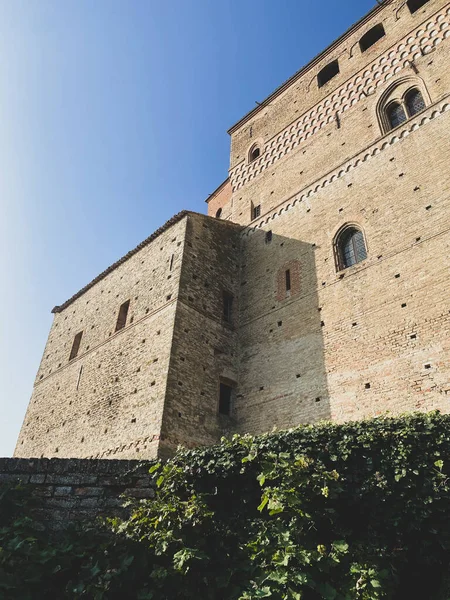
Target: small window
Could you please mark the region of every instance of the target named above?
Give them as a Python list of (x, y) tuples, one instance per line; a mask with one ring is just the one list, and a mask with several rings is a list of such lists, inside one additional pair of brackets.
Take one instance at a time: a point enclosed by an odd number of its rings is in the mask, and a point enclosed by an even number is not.
[(425, 109), (426, 106), (423, 97), (421, 93), (418, 89), (414, 88), (414, 89), (408, 91), (405, 97), (405, 103), (409, 118)]
[(261, 213), (261, 205), (256, 205), (258, 206), (253, 206), (252, 211), (252, 219), (255, 219), (259, 217)]
[(222, 208), (219, 208), (216, 212), (216, 218), (220, 219), (222, 214)]
[(406, 114), (402, 105), (396, 102), (391, 104), (387, 108), (386, 112), (389, 123), (391, 129), (395, 128), (407, 120)]
[(219, 414), (230, 416), (231, 412), (232, 387), (226, 384), (221, 382), (220, 384), (219, 407)]
[(291, 288), (291, 274), (289, 269), (285, 271), (285, 280), (286, 292), (290, 292)]
[(265, 233), (265, 242), (266, 244), (271, 243), (272, 239), (272, 230), (270, 230)]
[(225, 322), (231, 323), (232, 319), (232, 311), (233, 299), (233, 295), (227, 292), (223, 292), (223, 318)]
[(69, 358), (69, 361), (73, 360), (78, 354), (78, 353), (80, 346), (83, 333), (83, 330), (75, 335), (72, 347)]
[(249, 152), (249, 162), (252, 162), (258, 158), (259, 158), (261, 153), (260, 150), (259, 146), (255, 144), (255, 145), (252, 146)]
[(338, 60), (334, 60), (334, 61), (325, 66), (317, 75), (318, 87), (320, 88), (333, 78), (340, 73)]
[(125, 327), (129, 308), (130, 302), (128, 299), (127, 301), (123, 303), (120, 307), (118, 316), (115, 330), (116, 332)]
[(407, 5), (409, 9), (411, 14), (415, 13), (418, 10), (428, 2), (430, 0), (407, 0)]
[(354, 227), (349, 227), (340, 235), (337, 246), (338, 252), (339, 269), (344, 269), (360, 262), (367, 258), (367, 252), (363, 234), (361, 230)]
[(359, 44), (360, 46), (361, 52), (365, 52), (368, 49), (378, 41), (385, 36), (385, 32), (384, 28), (382, 24), (376, 25), (364, 34), (360, 40)]

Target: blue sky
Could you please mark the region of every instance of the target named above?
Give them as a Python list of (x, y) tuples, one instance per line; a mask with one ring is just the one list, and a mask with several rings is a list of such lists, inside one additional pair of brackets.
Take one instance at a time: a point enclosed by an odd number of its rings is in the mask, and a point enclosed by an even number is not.
[(51, 308), (65, 300), (182, 208), (206, 212), (205, 198), (226, 178), (229, 164), (228, 128), (375, 5), (374, 0), (258, 0), (0, 0), (0, 317), (0, 456), (12, 455), (52, 320)]

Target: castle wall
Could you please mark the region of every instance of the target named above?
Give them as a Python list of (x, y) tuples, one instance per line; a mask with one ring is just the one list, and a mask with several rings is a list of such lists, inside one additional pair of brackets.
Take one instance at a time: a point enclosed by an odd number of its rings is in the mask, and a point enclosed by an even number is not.
[[(429, 94), (429, 104), (439, 100), (449, 91), (449, 74), (445, 64), (448, 59), (449, 14), (450, 4), (441, 0), (430, 0), (423, 8), (411, 15), (406, 7), (399, 2), (393, 2), (376, 11), (367, 23), (343, 41), (268, 106), (259, 110), (255, 116), (232, 133), (232, 144), (230, 178), (233, 190), (232, 220), (247, 225), (252, 219), (250, 206), (261, 204), (261, 216), (284, 202), (373, 143), (383, 135), (378, 121), (376, 107), (383, 92), (398, 78), (409, 77), (424, 86), (424, 93)], [(359, 50), (358, 41), (366, 30), (382, 21), (387, 35), (363, 53)], [(321, 88), (317, 87), (316, 76), (322, 67), (338, 55), (342, 72)], [(247, 157), (248, 149), (258, 140), (261, 147), (261, 157), (249, 164)]]
[[(186, 237), (187, 241), (183, 261), (171, 359), (168, 380), (168, 391), (164, 413), (161, 446), (163, 454), (175, 449), (179, 443), (188, 447), (212, 444), (220, 440), (221, 436), (234, 427), (233, 415), (220, 415), (218, 409), (220, 379), (237, 386), (238, 374), (237, 333), (239, 305), (239, 261), (241, 228), (233, 224), (199, 215), (189, 215)], [(226, 322), (223, 317), (223, 292), (233, 295), (231, 322)]]
[[(450, 74), (448, 64), (450, 29), (450, 2), (431, 0), (412, 15), (401, 0), (387, 0), (231, 129), (231, 176), (208, 198), (208, 213), (213, 217), (221, 207), (220, 219), (184, 212), (57, 310), (16, 451), (17, 456), (70, 456), (120, 458), (167, 456), (180, 444), (188, 447), (213, 443), (233, 431), (256, 433), (326, 419), (341, 421), (419, 409), (449, 411), (450, 392), (450, 251), (450, 142)], [(421, 90), (426, 108), (388, 132), (386, 126), (385, 103), (413, 88)], [(362, 230), (368, 258), (344, 270), (337, 259), (336, 236), (349, 223)], [(358, 47), (362, 35), (381, 22), (387, 34), (365, 52)], [(319, 70), (338, 57), (341, 72), (319, 89), (316, 80)], [(220, 383), (232, 387), (231, 414), (219, 413)], [(126, 328), (114, 332), (119, 306), (131, 300)], [(74, 335), (84, 330), (78, 357), (68, 361)], [(224, 315), (224, 292), (233, 300), (230, 321)], [(249, 163), (249, 149), (259, 143), (262, 155)]]
[(219, 186), (219, 187), (207, 200), (207, 212), (208, 216), (215, 217), (218, 215), (218, 211), (220, 211), (220, 218), (227, 220), (231, 219), (232, 209), (232, 189), (230, 180), (228, 179)]
[[(21, 457), (36, 456), (137, 458), (142, 451), (146, 457), (156, 456), (159, 441), (179, 282), (186, 225), (186, 219), (182, 219), (113, 270), (55, 316), (28, 409), (14, 455)], [(129, 299), (130, 305), (125, 328), (115, 332), (119, 307)], [(81, 330), (83, 334), (78, 356), (69, 362), (69, 357), (74, 337)]]
[[(450, 147), (448, 140), (450, 111), (441, 109), (432, 120), (426, 119), (409, 135), (395, 141), (316, 193), (310, 199), (290, 207), (247, 236), (243, 260), (248, 269), (242, 300), (240, 392), (245, 396), (236, 405), (240, 430), (265, 431), (273, 424), (284, 427), (325, 418), (341, 421), (362, 418), (388, 411), (395, 413), (411, 410), (437, 408), (448, 413), (450, 393), (450, 315), (449, 311), (450, 233), (449, 175)], [(333, 242), (336, 233), (344, 223), (357, 223), (364, 229), (369, 257), (365, 261), (342, 271), (336, 269)], [(277, 271), (295, 257), (299, 261), (300, 294), (277, 303)], [(273, 231), (272, 243), (264, 244), (265, 230)], [(405, 129), (411, 128), (414, 123), (406, 122)]]

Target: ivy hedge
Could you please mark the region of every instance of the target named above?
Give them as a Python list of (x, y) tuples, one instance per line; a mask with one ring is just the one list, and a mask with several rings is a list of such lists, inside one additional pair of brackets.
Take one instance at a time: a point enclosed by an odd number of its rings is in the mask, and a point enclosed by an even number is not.
[(323, 424), (260, 436), (235, 436), (214, 447), (179, 452), (165, 464), (155, 463), (151, 468), (157, 489), (156, 499), (133, 503), (130, 518), (124, 521), (117, 519), (76, 530), (70, 529), (53, 537), (29, 517), (30, 495), (19, 489), (4, 488), (0, 496), (0, 598), (53, 599), (78, 598), (124, 600), (251, 600), (261, 598), (276, 600), (450, 600), (450, 416), (433, 413), (381, 418), (343, 425)]

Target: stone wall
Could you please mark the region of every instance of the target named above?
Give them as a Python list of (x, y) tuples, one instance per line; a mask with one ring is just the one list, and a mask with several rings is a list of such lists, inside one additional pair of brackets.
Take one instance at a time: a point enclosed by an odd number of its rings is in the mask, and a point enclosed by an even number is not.
[[(187, 220), (186, 216), (173, 224), (152, 241), (108, 273), (73, 301), (56, 313), (36, 380), (33, 393), (15, 451), (16, 456), (124, 458), (155, 457), (158, 448), (171, 347)], [(130, 304), (125, 328), (115, 331), (119, 308), (128, 299)], [(80, 331), (84, 331), (77, 358), (69, 360), (73, 338)]]
[[(187, 241), (182, 269), (168, 382), (168, 391), (165, 407), (161, 446), (173, 450), (180, 444), (189, 447), (201, 444), (206, 445), (216, 443), (234, 424), (230, 416), (219, 415), (219, 381), (225, 380), (237, 389), (238, 377), (237, 333), (239, 320), (239, 303), (240, 235), (242, 228), (231, 223), (193, 214), (189, 219), (186, 237)], [(224, 292), (233, 295), (231, 322), (224, 321), (223, 297)]]
[(122, 507), (124, 500), (121, 495), (138, 499), (152, 498), (154, 493), (149, 472), (151, 463), (147, 462), (120, 460), (46, 459), (32, 459), (0, 458), (0, 484), (6, 483), (11, 484), (19, 482), (33, 487), (33, 495), (37, 503), (34, 514), (38, 520), (42, 521), (51, 528), (57, 529), (78, 521), (92, 521), (99, 516), (126, 516), (127, 510)]

